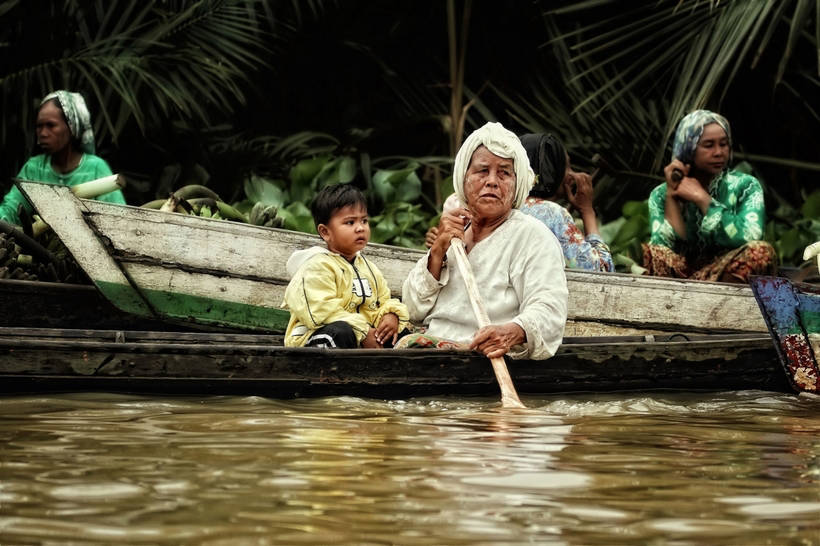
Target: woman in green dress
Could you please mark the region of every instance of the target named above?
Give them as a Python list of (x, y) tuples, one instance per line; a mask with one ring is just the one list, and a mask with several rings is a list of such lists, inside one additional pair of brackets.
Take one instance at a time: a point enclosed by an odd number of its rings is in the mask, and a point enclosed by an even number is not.
[[(45, 96), (38, 109), (36, 128), (37, 143), (44, 153), (31, 157), (23, 166), (16, 178), (70, 186), (111, 175), (112, 171), (106, 161), (95, 155), (95, 143), (88, 110), (82, 95), (64, 90), (59, 90)], [(19, 224), (18, 207), (22, 207), (31, 214), (32, 208), (17, 188), (13, 187), (6, 195), (0, 205), (0, 220), (12, 223)], [(119, 189), (96, 198), (102, 201), (125, 204), (124, 196)]]
[(750, 275), (776, 273), (776, 252), (770, 244), (762, 240), (765, 222), (765, 207), (762, 187), (755, 177), (729, 168), (732, 157), (732, 143), (729, 123), (723, 116), (707, 110), (696, 110), (686, 115), (678, 124), (673, 145), (673, 159), (664, 169), (666, 181), (652, 191), (649, 200), (650, 242), (643, 245), (645, 267), (650, 275), (727, 282), (747, 282)]

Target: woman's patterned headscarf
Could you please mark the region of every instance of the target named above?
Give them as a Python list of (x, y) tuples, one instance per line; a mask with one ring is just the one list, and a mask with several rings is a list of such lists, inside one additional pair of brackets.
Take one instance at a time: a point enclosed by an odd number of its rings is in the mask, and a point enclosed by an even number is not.
[(528, 156), (519, 139), (514, 133), (503, 127), (500, 123), (489, 122), (468, 136), (457, 153), (454, 164), (453, 177), (453, 186), (460, 203), (466, 203), (464, 188), (465, 175), (475, 150), (483, 145), (491, 152), (499, 157), (512, 159), (516, 177), (515, 192), (513, 204), (513, 208), (519, 208), (527, 197), (534, 181), (534, 174), (529, 162)]
[(95, 154), (95, 144), (93, 132), (90, 119), (90, 114), (84, 99), (79, 93), (70, 92), (65, 90), (58, 90), (47, 95), (40, 103), (40, 107), (51, 99), (57, 99), (58, 102), (63, 112), (72, 136), (78, 140), (81, 144), (82, 151), (89, 154)]
[(525, 134), (520, 137), (521, 142), (527, 153), (531, 167), (536, 171), (536, 181), (528, 195), (543, 198), (550, 198), (554, 196), (563, 181), (566, 169), (566, 149), (559, 139), (550, 133), (539, 133), (537, 134)]
[(678, 124), (674, 136), (672, 157), (678, 159), (685, 164), (689, 164), (693, 162), (697, 145), (702, 135), (704, 127), (711, 123), (716, 123), (725, 131), (729, 141), (730, 153), (727, 165), (731, 163), (732, 157), (732, 141), (729, 123), (722, 115), (706, 110), (695, 110), (686, 115)]

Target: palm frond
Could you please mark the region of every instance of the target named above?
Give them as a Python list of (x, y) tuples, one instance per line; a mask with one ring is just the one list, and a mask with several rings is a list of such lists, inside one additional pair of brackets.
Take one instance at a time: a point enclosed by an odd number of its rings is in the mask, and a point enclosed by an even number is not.
[[(75, 0), (63, 3), (48, 2), (42, 17), (31, 19), (21, 4), (8, 0), (0, 5), (0, 17), (18, 22), (0, 31), (0, 42), (9, 42), (6, 67), (0, 74), (0, 94), (4, 107), (0, 115), (0, 146), (6, 148), (11, 137), (8, 127), (27, 135), (26, 141), (33, 141), (32, 110), (40, 96), (58, 87), (82, 91), (92, 108), (98, 139), (116, 138), (132, 120), (144, 133), (149, 125), (177, 117), (207, 123), (214, 111), (229, 115), (244, 99), (245, 90), (253, 85), (250, 75), (264, 64), (265, 41), (256, 8), (268, 3), (264, 0), (202, 0), (182, 3), (132, 0), (116, 0), (92, 5)], [(50, 48), (32, 47), (32, 34), (40, 41), (50, 42)], [(36, 20), (38, 33), (30, 32)], [(66, 28), (77, 28), (77, 33), (66, 32)]]
[[(546, 36), (544, 44), (558, 59), (564, 100), (557, 100), (543, 88), (528, 91), (536, 99), (526, 100), (522, 97), (505, 97), (506, 104), (518, 104), (516, 116), (523, 123), (544, 117), (545, 108), (552, 124), (561, 126), (567, 139), (570, 126), (559, 109), (569, 107), (572, 121), (581, 131), (590, 128), (589, 120), (594, 120), (595, 141), (609, 139), (615, 149), (621, 141), (633, 142), (636, 149), (646, 146), (650, 154), (621, 150), (637, 171), (657, 172), (668, 149), (668, 140), (678, 120), (686, 111), (708, 105), (719, 108), (728, 88), (742, 67), (755, 64), (785, 19), (789, 26), (788, 38), (773, 85), (790, 85), (783, 78), (790, 57), (809, 22), (816, 4), (810, 0), (781, 1), (767, 0), (752, 2), (742, 1), (662, 0), (640, 4), (625, 11), (617, 0), (577, 0), (556, 8), (550, 6), (544, 13)], [(805, 107), (811, 116), (817, 115), (808, 102)], [(790, 19), (785, 16), (790, 10), (794, 13)], [(550, 104), (559, 104), (559, 108), (550, 108)], [(561, 23), (568, 14), (567, 24)]]

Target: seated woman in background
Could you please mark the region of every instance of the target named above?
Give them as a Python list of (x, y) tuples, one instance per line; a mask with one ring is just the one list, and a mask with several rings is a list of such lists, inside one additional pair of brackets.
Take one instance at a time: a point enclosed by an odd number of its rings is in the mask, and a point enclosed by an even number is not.
[[(544, 223), (556, 236), (561, 244), (567, 268), (611, 272), (614, 268), (609, 247), (599, 235), (596, 215), (593, 206), (593, 188), (590, 174), (572, 171), (568, 153), (559, 139), (548, 133), (522, 135), (520, 139), (528, 155), (532, 167), (537, 174), (536, 182), (520, 210)], [(581, 213), (584, 229), (583, 233), (577, 226), (571, 214), (553, 199), (564, 197)]]
[[(16, 178), (68, 186), (72, 186), (111, 175), (112, 171), (105, 160), (95, 155), (95, 143), (88, 110), (82, 95), (60, 90), (47, 95), (42, 101), (38, 110), (36, 125), (37, 142), (44, 153), (30, 158), (22, 167)], [(18, 207), (22, 206), (29, 214), (33, 209), (17, 188), (13, 187), (6, 195), (0, 205), (0, 219), (12, 223), (19, 224)], [(125, 204), (124, 196), (119, 189), (96, 198), (102, 201)]]
[[(593, 191), (590, 174), (572, 171), (567, 151), (559, 139), (548, 133), (521, 135), (520, 140), (527, 154), (531, 166), (536, 174), (535, 183), (519, 210), (541, 221), (553, 232), (561, 246), (567, 268), (609, 272), (614, 271), (610, 250), (598, 233), (598, 224), (592, 201)], [(564, 196), (582, 215), (584, 230), (579, 229), (568, 210), (552, 200)], [(452, 194), (443, 205), (444, 211), (460, 207), (456, 194)], [(426, 246), (431, 247), (437, 233), (437, 227), (431, 227), (426, 236)]]
[(649, 200), (650, 242), (643, 245), (643, 265), (650, 275), (727, 282), (747, 282), (751, 274), (774, 274), (776, 270), (776, 252), (770, 244), (762, 240), (765, 222), (765, 212), (763, 190), (758, 180), (751, 175), (728, 169), (732, 156), (732, 143), (729, 122), (722, 116), (707, 110), (696, 110), (686, 115), (677, 126), (673, 146), (673, 159), (664, 169), (666, 181), (652, 191)]

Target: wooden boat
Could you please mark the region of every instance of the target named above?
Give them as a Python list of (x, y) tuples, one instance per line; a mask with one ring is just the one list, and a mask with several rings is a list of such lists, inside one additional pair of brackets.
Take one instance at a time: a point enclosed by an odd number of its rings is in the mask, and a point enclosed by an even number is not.
[[(17, 184), (45, 221), (50, 225), (103, 295), (120, 310), (148, 318), (192, 322), (270, 332), (283, 331), (288, 315), (279, 308), (288, 278), (284, 263), (293, 251), (320, 243), (315, 235), (75, 198), (67, 187), (21, 181)], [(749, 286), (742, 285), (645, 277), (632, 275), (568, 270), (569, 318), (564, 336), (599, 336), (678, 332), (721, 333), (767, 331)], [(367, 255), (382, 269), (394, 294), (400, 296), (401, 284), (423, 251), (374, 244), (368, 246)]]
[(794, 390), (801, 392), (817, 393), (820, 388), (820, 324), (820, 287), (802, 283), (794, 283), (785, 278), (761, 276), (751, 279), (751, 286), (765, 318), (781, 362)]
[[(242, 394), (284, 398), (343, 395), (384, 398), (442, 395), (498, 395), (498, 387), (488, 360), (479, 353), (417, 349), (393, 350), (333, 350), (313, 348), (284, 348), (279, 335), (105, 330), (77, 330), (0, 328), (0, 393), (94, 391), (163, 394)], [(523, 394), (538, 394), (589, 391), (707, 390), (760, 389), (784, 392), (790, 389), (768, 334), (627, 336), (604, 338), (566, 338), (554, 358), (541, 361), (506, 361), (517, 390)]]

